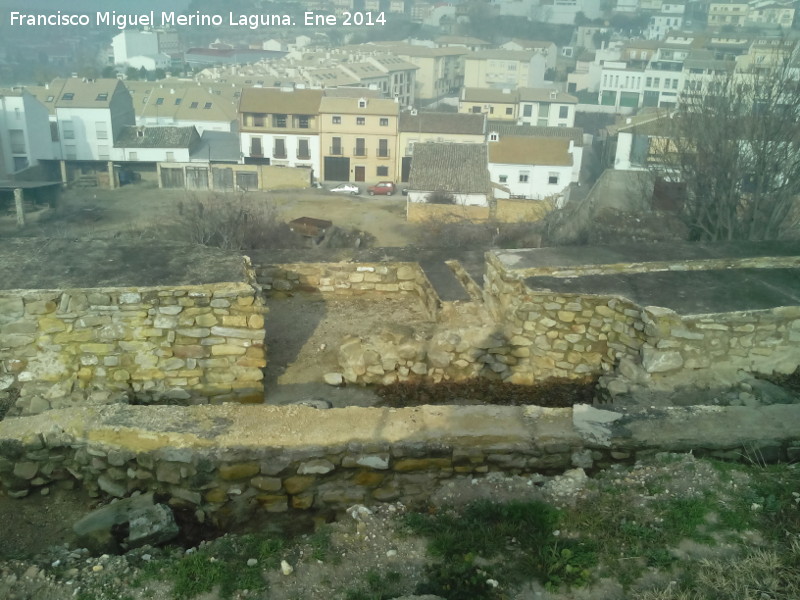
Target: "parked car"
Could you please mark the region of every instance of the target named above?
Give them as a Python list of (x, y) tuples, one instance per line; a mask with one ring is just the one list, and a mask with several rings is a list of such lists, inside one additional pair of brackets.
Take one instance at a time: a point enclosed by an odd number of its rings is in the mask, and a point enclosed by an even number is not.
[(394, 183), (389, 181), (383, 181), (367, 188), (369, 195), (384, 195), (391, 196), (396, 192), (396, 187)]
[(354, 195), (360, 194), (360, 188), (354, 184), (344, 183), (337, 186), (330, 188), (329, 192), (338, 193), (344, 193)]

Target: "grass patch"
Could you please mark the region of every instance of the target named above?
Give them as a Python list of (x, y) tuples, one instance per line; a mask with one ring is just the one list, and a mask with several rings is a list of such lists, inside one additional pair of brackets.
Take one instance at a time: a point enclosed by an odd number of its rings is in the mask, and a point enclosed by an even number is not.
[(345, 592), (344, 600), (388, 600), (403, 595), (403, 591), (401, 587), (402, 579), (400, 573), (393, 571), (389, 571), (385, 573), (381, 573), (375, 570), (370, 570), (365, 577), (365, 585), (357, 589), (352, 589)]
[[(173, 596), (179, 600), (193, 598), (201, 594), (217, 590), (221, 598), (230, 598), (239, 590), (260, 591), (266, 589), (267, 582), (262, 575), (263, 569), (273, 569), (279, 566), (279, 557), (284, 545), (279, 539), (252, 534), (238, 536), (225, 536), (219, 539), (211, 546), (205, 546), (194, 552), (166, 562), (160, 569), (148, 572), (146, 576), (173, 582)], [(253, 566), (248, 566), (247, 561), (253, 557), (259, 562)]]
[(587, 581), (590, 567), (596, 562), (593, 545), (575, 540), (562, 540), (554, 534), (561, 522), (562, 512), (540, 501), (499, 503), (483, 500), (470, 504), (461, 512), (449, 510), (434, 514), (413, 513), (406, 516), (405, 523), (411, 532), (428, 538), (428, 550), (438, 561), (427, 569), (427, 580), (418, 587), (418, 593), (429, 593), (451, 598), (494, 598), (497, 590), (488, 580), (516, 583), (529, 579), (536, 578), (552, 586), (567, 585), (581, 585)]

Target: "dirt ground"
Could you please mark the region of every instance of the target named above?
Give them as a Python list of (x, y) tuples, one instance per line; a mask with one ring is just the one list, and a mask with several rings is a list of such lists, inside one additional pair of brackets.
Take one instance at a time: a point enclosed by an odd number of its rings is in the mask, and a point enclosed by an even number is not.
[[(21, 230), (17, 228), (13, 211), (0, 214), (0, 237), (20, 236), (65, 237), (109, 237), (126, 234), (139, 235), (162, 231), (165, 227), (179, 219), (179, 203), (203, 198), (207, 193), (160, 189), (152, 184), (140, 183), (113, 190), (98, 188), (76, 188), (63, 192), (56, 209), (40, 209), (27, 215), (27, 226)], [(332, 221), (334, 225), (344, 229), (355, 228), (371, 234), (375, 239), (374, 246), (399, 247), (414, 243), (419, 228), (405, 221), (406, 202), (403, 196), (381, 197), (340, 195), (314, 189), (278, 192), (246, 192), (247, 196), (274, 206), (283, 220), (287, 221), (304, 216)]]
[(371, 389), (355, 386), (336, 388), (323, 383), (324, 373), (339, 371), (336, 352), (345, 335), (367, 336), (389, 322), (412, 324), (418, 330), (431, 326), (417, 300), (378, 296), (367, 296), (342, 298), (324, 297), (318, 294), (302, 293), (289, 296), (282, 294), (266, 298), (268, 310), (265, 321), (268, 359), (268, 365), (265, 371), (265, 403), (276, 405), (304, 402), (329, 402), (332, 407), (353, 406), (371, 406), (379, 400)]

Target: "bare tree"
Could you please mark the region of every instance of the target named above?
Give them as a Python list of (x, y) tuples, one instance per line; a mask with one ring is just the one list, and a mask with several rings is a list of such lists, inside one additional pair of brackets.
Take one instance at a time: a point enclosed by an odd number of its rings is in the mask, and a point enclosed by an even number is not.
[(796, 205), (800, 189), (800, 86), (792, 74), (784, 57), (778, 56), (773, 60), (742, 72), (731, 70), (708, 77), (688, 80), (677, 109), (663, 121), (663, 135), (651, 136), (649, 162), (655, 176), (666, 182), (679, 184), (683, 192), (683, 216), (689, 229), (690, 239), (704, 241), (727, 240), (767, 240), (796, 235), (798, 226)]

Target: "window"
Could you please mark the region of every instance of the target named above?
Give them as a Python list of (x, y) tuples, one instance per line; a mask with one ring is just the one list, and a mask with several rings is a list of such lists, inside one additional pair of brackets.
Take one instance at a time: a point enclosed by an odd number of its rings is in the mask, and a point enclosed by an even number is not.
[(96, 139), (108, 139), (108, 135), (107, 124), (104, 122), (100, 121), (95, 123)]
[(529, 174), (526, 170), (525, 172), (520, 172), (519, 177), (519, 183), (527, 183), (529, 180)]
[(361, 98), (358, 102), (358, 108), (366, 108), (367, 104), (367, 100), (365, 98)]
[(136, 161), (138, 160), (138, 156), (137, 152), (133, 151), (128, 153), (128, 160), (132, 161)]
[(559, 118), (563, 119), (568, 118), (569, 114), (569, 107), (567, 106), (563, 106), (559, 107)]
[(341, 124), (341, 116), (333, 116), (332, 119), (332, 123), (336, 125)]
[(481, 113), (481, 107), (479, 106), (473, 106), (471, 110), (472, 112), (473, 113)]
[(647, 77), (646, 79), (645, 86), (648, 87), (652, 87), (652, 77)]
[(263, 156), (263, 152), (261, 138), (257, 137), (253, 137), (250, 141), (250, 155), (258, 157)]
[(9, 132), (11, 151), (12, 154), (26, 154), (26, 147), (24, 134), (23, 130), (19, 129), (11, 129)]
[(263, 127), (265, 123), (265, 115), (263, 114), (253, 114), (255, 115), (251, 115), (251, 117), (252, 125), (256, 127)]
[(672, 89), (677, 89), (678, 87), (678, 79), (673, 79), (672, 84)]
[(387, 166), (378, 166), (376, 170), (376, 175), (380, 177), (387, 177), (389, 174), (389, 170)]
[(272, 126), (278, 128), (285, 128), (287, 125), (287, 114), (272, 114)]
[(498, 133), (494, 132), (491, 132), (489, 135), (489, 141), (491, 142), (495, 142), (499, 140), (499, 136)]
[(207, 110), (212, 108), (212, 103), (210, 102), (206, 102), (203, 108)]
[(660, 88), (660, 79), (661, 78), (658, 77), (654, 78), (654, 87), (658, 88), (659, 86)]
[(365, 138), (356, 138), (356, 146), (354, 150), (354, 155), (361, 157), (366, 156)]
[(548, 184), (554, 185), (559, 183), (559, 174), (556, 172), (549, 172), (548, 177)]
[(299, 128), (309, 128), (309, 117), (305, 115), (304, 115), (297, 117), (297, 125), (295, 125)]
[(389, 119), (387, 118), (380, 118), (379, 123), (380, 126), (388, 126), (389, 124)]
[(523, 107), (523, 116), (526, 117), (531, 117), (532, 115), (532, 105), (526, 103)]
[(156, 105), (163, 105), (164, 101), (164, 98), (162, 97), (158, 97), (156, 101)]
[(356, 120), (356, 124), (359, 125), (365, 125), (365, 117), (357, 117)]
[(98, 145), (97, 150), (98, 148), (98, 158), (102, 160), (106, 160), (109, 159), (109, 146), (107, 145)]
[(513, 108), (511, 107), (506, 107), (505, 112), (506, 115), (512, 115), (513, 113)]
[(63, 121), (62, 124), (63, 139), (68, 139), (70, 140), (75, 139), (75, 134), (72, 121)]
[(385, 158), (389, 158), (388, 139), (379, 139), (378, 157)]
[(60, 138), (59, 135), (58, 127), (56, 122), (50, 122), (51, 141), (56, 142), (58, 142)]
[(182, 98), (176, 98), (174, 102), (174, 105), (177, 106), (181, 104), (182, 100)]
[(508, 177), (507, 175), (499, 175), (499, 183), (507, 183)]
[(174, 152), (169, 151), (167, 152), (166, 153), (166, 160), (169, 161), (175, 161), (175, 157)]
[(65, 156), (67, 160), (74, 160), (77, 158), (76, 147), (75, 145), (65, 145)]
[(108, 93), (99, 93), (96, 98), (96, 101), (107, 101), (108, 99)]
[(198, 108), (199, 104), (198, 102), (194, 101), (195, 102), (191, 102), (190, 107), (191, 109), (195, 109)]
[(287, 158), (286, 146), (284, 138), (275, 138), (274, 140), (273, 157), (281, 159)]
[(342, 153), (341, 137), (332, 137), (331, 148), (330, 153), (333, 155), (341, 155)]
[(61, 98), (63, 100), (69, 101), (74, 99), (74, 93), (64, 93)]
[(310, 159), (309, 139), (305, 138), (301, 138), (298, 141), (297, 159)]

